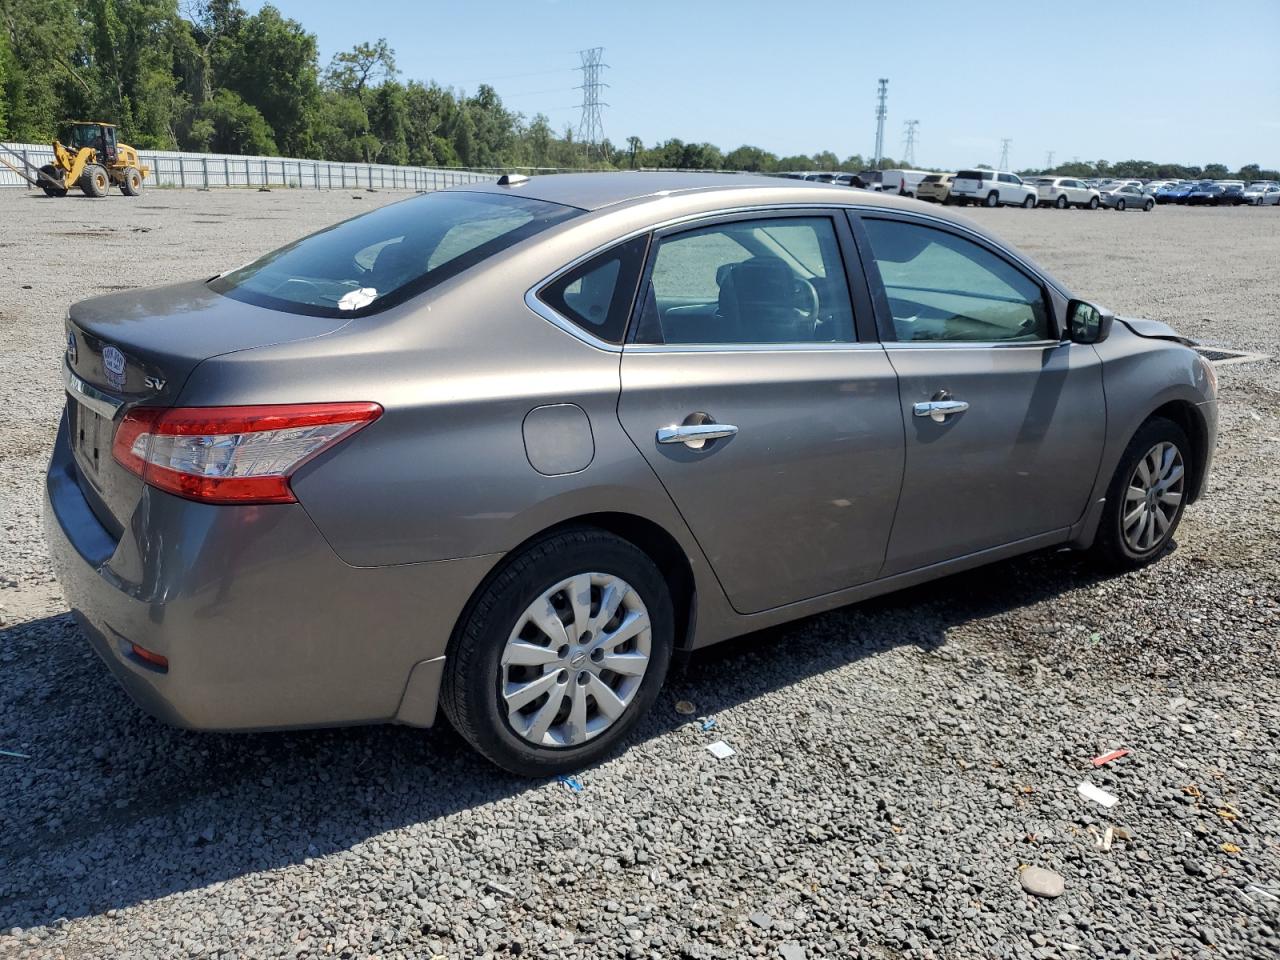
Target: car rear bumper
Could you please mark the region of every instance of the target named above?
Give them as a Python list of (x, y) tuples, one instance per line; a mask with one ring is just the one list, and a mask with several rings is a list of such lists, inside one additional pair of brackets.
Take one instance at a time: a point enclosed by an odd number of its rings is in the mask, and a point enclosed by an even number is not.
[[(470, 595), (500, 556), (368, 568), (351, 567), (338, 558), (299, 504), (229, 506), (192, 503), (148, 487), (117, 542), (99, 522), (78, 486), (64, 415), (47, 476), (44, 529), (58, 578), (78, 624), (119, 682), (144, 710), (173, 725), (205, 730), (245, 730), (332, 725), (398, 720), (429, 726), (434, 717), (436, 684), (452, 629)], [(135, 655), (133, 644), (169, 660), (164, 670)]]

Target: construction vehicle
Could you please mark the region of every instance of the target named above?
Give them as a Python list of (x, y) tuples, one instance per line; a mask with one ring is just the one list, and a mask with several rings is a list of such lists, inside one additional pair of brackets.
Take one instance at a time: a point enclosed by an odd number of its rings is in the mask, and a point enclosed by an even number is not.
[(0, 156), (0, 161), (32, 185), (41, 189), (50, 197), (61, 197), (77, 186), (89, 197), (104, 197), (113, 183), (127, 196), (138, 196), (150, 169), (140, 163), (137, 151), (133, 147), (117, 142), (115, 124), (77, 121), (69, 124), (66, 130), (66, 146), (59, 139), (53, 142), (54, 162), (37, 168), (15, 151), (0, 144), (0, 150), (16, 159), (24, 170)]

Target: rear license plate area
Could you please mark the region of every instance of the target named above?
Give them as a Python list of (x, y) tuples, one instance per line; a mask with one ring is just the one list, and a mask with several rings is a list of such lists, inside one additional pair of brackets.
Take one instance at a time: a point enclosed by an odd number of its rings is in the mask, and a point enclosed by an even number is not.
[(104, 418), (77, 400), (71, 400), (71, 441), (76, 460), (83, 473), (96, 480), (100, 472), (104, 459), (110, 455), (111, 423)]

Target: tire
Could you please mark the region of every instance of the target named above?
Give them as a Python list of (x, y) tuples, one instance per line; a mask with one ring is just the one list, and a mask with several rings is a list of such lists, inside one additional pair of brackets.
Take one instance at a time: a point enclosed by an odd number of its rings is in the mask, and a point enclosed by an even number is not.
[(1053, 206), (1060, 210), (1064, 210), (1068, 208), (1069, 202), (1065, 195), (1060, 195)]
[(106, 196), (110, 181), (106, 169), (98, 164), (88, 164), (83, 171), (79, 183), (84, 195), (98, 199)]
[(989, 193), (985, 200), (985, 206), (992, 208), (999, 206), (1000, 201), (998, 192), (994, 191)]
[(1144, 212), (1150, 212), (1154, 206), (1154, 202), (1149, 199), (1144, 202), (1143, 209)]
[[(1095, 560), (1107, 568), (1120, 571), (1134, 569), (1150, 562), (1164, 552), (1176, 531), (1186, 504), (1189, 477), (1193, 474), (1190, 443), (1183, 429), (1171, 420), (1157, 417), (1149, 420), (1140, 427), (1124, 451), (1107, 491), (1105, 507), (1091, 552)], [(1161, 520), (1131, 519), (1144, 506), (1141, 501), (1126, 514), (1126, 505), (1135, 502), (1129, 487), (1136, 490), (1146, 486), (1139, 472), (1139, 464), (1146, 465), (1150, 476), (1150, 455), (1168, 445), (1176, 449), (1181, 468), (1177, 481), (1168, 485), (1167, 491), (1178, 496), (1177, 504), (1160, 504)], [(1130, 528), (1126, 534), (1125, 519), (1130, 519)], [(1148, 532), (1153, 535), (1148, 543), (1144, 537)], [(1161, 532), (1159, 522), (1168, 522)], [(1146, 510), (1151, 511), (1151, 502), (1147, 501)], [(1165, 512), (1170, 505), (1173, 512)]]
[(140, 195), (142, 188), (142, 176), (138, 169), (131, 167), (127, 167), (123, 172), (120, 188), (122, 193), (127, 196), (134, 197)]
[[(40, 187), (48, 197), (65, 197), (68, 191), (65, 187), (52, 186), (42, 182)], [(61, 171), (53, 165), (49, 164), (40, 168), (41, 172), (54, 179), (61, 182), (63, 178)]]
[(1091, 197), (1088, 206), (1089, 210), (1097, 210), (1100, 204), (1100, 201), (1098, 197)]
[(1119, 199), (1116, 203), (1115, 209), (1119, 212), (1123, 212), (1126, 208), (1126, 203), (1124, 199)]
[[(610, 754), (651, 707), (665, 679), (674, 646), (674, 612), (667, 585), (659, 569), (645, 553), (626, 540), (592, 527), (558, 532), (533, 543), (507, 562), (470, 604), (451, 640), (441, 692), (441, 705), (454, 727), (473, 747), (498, 766), (521, 776), (544, 777), (576, 771)], [(555, 617), (570, 636), (578, 625), (566, 582), (590, 576), (589, 609), (598, 612), (609, 585), (623, 585), (617, 614), (599, 627), (595, 638), (587, 633), (555, 639), (529, 619), (535, 604)], [(609, 671), (600, 638), (619, 631), (620, 617), (639, 616), (642, 611), (648, 613), (648, 660), (640, 677)], [(502, 688), (538, 683), (540, 692), (514, 711), (508, 709)], [(644, 653), (644, 631), (614, 648), (625, 655)], [(615, 691), (617, 716), (610, 721), (594, 692)], [(502, 661), (511, 643), (518, 644), (519, 656), (528, 666)], [(572, 746), (577, 730), (586, 731), (582, 742)], [(584, 712), (578, 721), (572, 715), (580, 702)], [(555, 697), (556, 714), (544, 714)]]
[(1021, 205), (1025, 209), (1034, 209), (1037, 205), (1036, 197), (1029, 196), (1026, 197)]

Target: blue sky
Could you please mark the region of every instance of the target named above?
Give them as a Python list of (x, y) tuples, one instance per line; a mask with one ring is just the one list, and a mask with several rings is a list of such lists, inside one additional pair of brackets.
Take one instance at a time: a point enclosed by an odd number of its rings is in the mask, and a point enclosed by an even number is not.
[(318, 35), (323, 65), (339, 49), (385, 36), (396, 51), (403, 79), (415, 78), (470, 90), (489, 81), (513, 111), (548, 114), (557, 130), (579, 119), (578, 49), (603, 45), (608, 69), (604, 129), (615, 145), (636, 134), (648, 145), (670, 137), (709, 141), (727, 150), (747, 142), (782, 155), (823, 149), (868, 155), (873, 148), (876, 79), (890, 78), (885, 153), (901, 156), (904, 120), (918, 119), (917, 163), (951, 168), (998, 160), (1001, 138), (1011, 138), (1010, 163), (1014, 168), (1039, 167), (1054, 150), (1055, 160), (1140, 159), (1169, 162), (1280, 165), (1280, 0), (1244, 0), (1228, 14), (1191, 0), (1099, 6), (1095, 15), (1061, 2), (938, 3), (790, 3), (750, 0), (593, 0), (372, 0), (276, 0), (274, 5)]

